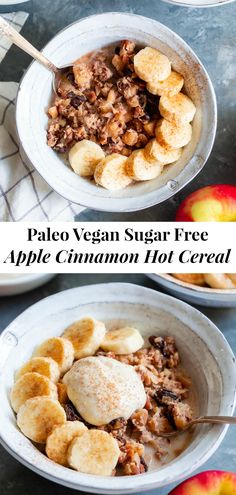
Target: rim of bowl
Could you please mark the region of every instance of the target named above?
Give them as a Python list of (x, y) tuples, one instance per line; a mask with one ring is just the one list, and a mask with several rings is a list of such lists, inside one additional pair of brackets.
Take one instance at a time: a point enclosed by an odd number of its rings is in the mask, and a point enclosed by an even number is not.
[[(24, 147), (24, 137), (21, 133), (21, 113), (19, 110), (19, 104), (22, 86), (27, 75), (32, 65), (39, 63), (33, 60), (25, 72), (19, 84), (16, 100), (16, 127), (19, 141), (27, 158), (50, 187), (68, 201), (78, 204), (84, 207), (106, 212), (126, 212), (139, 211), (159, 204), (169, 199), (186, 186), (201, 172), (209, 157), (214, 144), (217, 126), (217, 103), (215, 91), (209, 75), (205, 67), (191, 47), (175, 32), (162, 23), (153, 18), (126, 12), (107, 12), (84, 17), (69, 24), (53, 36), (41, 51), (44, 54), (50, 44), (58, 36), (72, 26), (79, 24), (84, 21), (100, 17), (106, 18), (107, 15), (111, 15), (124, 17), (132, 17), (141, 19), (145, 22), (151, 22), (156, 24), (157, 28), (160, 26), (169, 34), (181, 43), (184, 50), (189, 53), (200, 67), (207, 84), (210, 97), (209, 99), (212, 115), (212, 124), (207, 135), (208, 139), (204, 147), (199, 149), (197, 155), (194, 153), (190, 160), (186, 164), (179, 174), (158, 189), (160, 197), (156, 200), (156, 190), (143, 195), (142, 204), (139, 204), (140, 197), (114, 198), (115, 197), (102, 198), (98, 206), (97, 203), (97, 196), (83, 191), (82, 187), (80, 191), (82, 198), (80, 202), (75, 198), (71, 199), (64, 191), (63, 184), (59, 181), (55, 186), (53, 180), (48, 179), (42, 175), (38, 169), (37, 164), (32, 162)], [(198, 145), (202, 142), (199, 140)], [(67, 189), (71, 189), (70, 185)]]
[[(29, 274), (23, 273), (21, 274), (17, 274), (17, 276), (16, 277), (8, 278), (1, 279), (1, 276), (0, 279), (0, 287), (11, 286), (15, 286), (20, 285), (26, 283), (30, 283), (33, 281), (42, 279), (47, 278), (50, 276), (54, 277), (54, 274), (50, 273), (45, 273)], [(7, 274), (5, 275), (9, 275), (11, 274)]]
[(163, 2), (171, 4), (176, 6), (198, 8), (207, 8), (221, 6), (227, 4), (232, 3), (236, 0), (210, 0), (206, 1), (204, 4), (200, 4), (199, 5), (198, 0), (193, 0), (193, 2), (191, 4), (190, 1), (186, 2), (179, 0), (162, 0)]
[(236, 294), (236, 288), (230, 289), (216, 289), (208, 287), (204, 287), (196, 285), (186, 282), (180, 280), (174, 277), (170, 274), (164, 273), (154, 273), (153, 275), (157, 277), (170, 282), (174, 284), (175, 285), (186, 288), (205, 294)]
[[(236, 374), (235, 365), (235, 358), (233, 352), (224, 336), (212, 321), (204, 315), (198, 310), (185, 303), (173, 297), (145, 287), (133, 284), (125, 283), (103, 283), (92, 286), (96, 295), (94, 302), (98, 303), (104, 299), (105, 290), (98, 290), (106, 288), (107, 297), (106, 302), (108, 303), (117, 302), (122, 303), (127, 302), (127, 293), (129, 296), (129, 304), (138, 303), (137, 299), (143, 302), (143, 298), (144, 292), (147, 296), (148, 304), (155, 306), (155, 302), (159, 299), (159, 305), (163, 300), (164, 306), (167, 299), (169, 303), (169, 306), (176, 310), (177, 316), (184, 323), (188, 325), (185, 321), (185, 316), (188, 312), (195, 316), (198, 324), (198, 328), (202, 328), (199, 321), (204, 322), (208, 329), (208, 332), (204, 334), (205, 338), (198, 334), (198, 330), (191, 328), (192, 333), (197, 333), (209, 350), (207, 340), (214, 335), (215, 338), (210, 340), (211, 345), (215, 345), (216, 340), (220, 345), (221, 351), (225, 352), (229, 358), (230, 367), (232, 370), (232, 375)], [(121, 477), (114, 478), (100, 477), (78, 473), (78, 482), (68, 480), (60, 474), (55, 474), (55, 465), (48, 463), (48, 468), (45, 470), (39, 467), (36, 458), (34, 462), (28, 460), (26, 455), (22, 458), (15, 444), (9, 445), (2, 434), (3, 427), (0, 423), (0, 442), (10, 454), (26, 466), (42, 476), (60, 484), (71, 488), (98, 493), (113, 493), (115, 494), (136, 492), (166, 485), (165, 481), (155, 482), (155, 472), (143, 474), (141, 476), (128, 476), (124, 477), (124, 487), (121, 487)], [(91, 285), (69, 289), (57, 293), (43, 299), (29, 307), (15, 319), (11, 323), (3, 332), (0, 337), (0, 343), (2, 343), (5, 335), (9, 333), (16, 339), (17, 325), (25, 333), (25, 316), (32, 318), (35, 313), (42, 312), (48, 305), (48, 301), (52, 302), (57, 299), (65, 302), (65, 293), (67, 297), (66, 299), (72, 304), (73, 297), (69, 296), (73, 294), (76, 295), (76, 299), (84, 303), (82, 294), (84, 291), (85, 303), (91, 302)], [(227, 425), (218, 425), (214, 433), (214, 439), (211, 439), (209, 450), (204, 450), (202, 455), (198, 457), (194, 463), (176, 476), (173, 468), (171, 478), (168, 478), (168, 484), (174, 481), (178, 481), (184, 477), (189, 475), (209, 459), (219, 446), (223, 439), (229, 426)], [(236, 397), (236, 390), (234, 386), (229, 404), (226, 406), (227, 414), (233, 415)], [(54, 308), (54, 303), (49, 306)]]
[(0, 0), (0, 6), (11, 6), (9, 5), (13, 6), (17, 4), (24, 3), (28, 2), (30, 0)]

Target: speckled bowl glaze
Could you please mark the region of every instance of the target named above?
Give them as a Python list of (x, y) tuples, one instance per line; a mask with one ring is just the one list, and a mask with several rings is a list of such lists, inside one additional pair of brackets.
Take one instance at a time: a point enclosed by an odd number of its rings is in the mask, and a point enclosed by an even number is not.
[(150, 278), (172, 295), (178, 298), (187, 302), (199, 305), (210, 307), (236, 307), (236, 289), (226, 289), (222, 290), (218, 289), (214, 289), (207, 287), (202, 287), (192, 284), (181, 281), (175, 278), (169, 274), (146, 274)]
[(19, 138), (25, 153), (30, 161), (52, 188), (70, 201), (98, 210), (111, 211), (115, 212), (140, 210), (161, 202), (172, 196), (194, 178), (204, 165), (210, 153), (214, 142), (217, 118), (215, 93), (209, 78), (202, 64), (188, 45), (172, 31), (165, 26), (154, 20), (132, 14), (120, 13), (107, 13), (93, 16), (77, 21), (63, 30), (52, 39), (42, 52), (57, 65), (61, 66), (69, 64), (84, 54), (114, 42), (124, 39), (132, 39), (143, 45), (149, 45), (159, 49), (169, 57), (175, 69), (185, 77), (185, 89), (196, 105), (197, 109), (193, 124), (193, 138), (184, 151), (179, 161), (166, 167), (160, 177), (150, 181), (135, 183), (122, 191), (114, 192), (97, 186), (92, 182), (75, 174), (63, 158), (47, 146), (46, 139), (47, 116), (46, 111), (52, 96), (52, 77), (50, 73), (36, 62), (32, 63), (21, 82), (17, 100), (16, 119)]
[(0, 440), (3, 446), (17, 459), (31, 469), (46, 478), (74, 489), (95, 493), (118, 494), (138, 492), (156, 488), (184, 478), (206, 461), (217, 449), (224, 437), (227, 427), (222, 425), (200, 426), (195, 429), (191, 443), (186, 450), (173, 461), (157, 470), (137, 476), (113, 477), (101, 477), (79, 473), (54, 463), (41, 453), (17, 428), (15, 417), (9, 402), (9, 392), (13, 382), (14, 373), (31, 355), (34, 348), (45, 339), (61, 334), (65, 327), (75, 320), (87, 315), (103, 320), (109, 329), (109, 324), (134, 325), (146, 336), (153, 334), (173, 335), (176, 339), (183, 365), (191, 374), (194, 389), (201, 399), (198, 406), (200, 414), (225, 415), (232, 415), (234, 410), (236, 377), (234, 356), (227, 342), (215, 325), (197, 310), (178, 300), (152, 290), (131, 284), (114, 283), (80, 287), (58, 293), (42, 300), (28, 309), (9, 325), (0, 338), (0, 394), (1, 398), (0, 419)]

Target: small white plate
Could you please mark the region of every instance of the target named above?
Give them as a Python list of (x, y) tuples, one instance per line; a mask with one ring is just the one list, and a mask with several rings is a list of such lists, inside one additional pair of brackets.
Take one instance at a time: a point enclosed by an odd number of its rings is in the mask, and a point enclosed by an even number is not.
[(0, 274), (0, 296), (10, 296), (23, 293), (34, 289), (46, 283), (50, 280), (56, 275), (52, 274), (21, 274), (15, 275), (5, 274), (7, 275)]
[(199, 468), (218, 448), (227, 431), (228, 425), (202, 425), (194, 430), (191, 442), (187, 448), (171, 462), (154, 470), (138, 476), (106, 477), (83, 474), (62, 466), (51, 461), (36, 448), (17, 428), (16, 419), (9, 402), (9, 392), (13, 384), (15, 371), (30, 358), (35, 347), (47, 338), (60, 335), (67, 326), (77, 319), (90, 315), (109, 324), (136, 326), (145, 337), (155, 334), (174, 336), (180, 353), (183, 366), (190, 373), (195, 391), (200, 400), (198, 406), (200, 415), (232, 415), (234, 410), (236, 377), (234, 356), (225, 338), (213, 323), (200, 312), (183, 302), (155, 291), (135, 285), (122, 283), (105, 284), (85, 286), (61, 292), (42, 300), (29, 308), (12, 322), (0, 337), (0, 442), (15, 458), (40, 475), (65, 486), (83, 491), (111, 495), (140, 492), (170, 484), (190, 475), (191, 472)]
[(30, 0), (0, 0), (0, 5), (14, 5), (22, 3), (25, 3)]

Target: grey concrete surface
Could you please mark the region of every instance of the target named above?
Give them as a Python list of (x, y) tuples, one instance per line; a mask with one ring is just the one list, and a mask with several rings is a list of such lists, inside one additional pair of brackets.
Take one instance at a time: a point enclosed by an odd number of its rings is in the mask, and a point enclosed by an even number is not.
[[(135, 283), (149, 287), (154, 289), (158, 289), (155, 284), (143, 275), (76, 275), (59, 275), (49, 283), (41, 288), (25, 294), (8, 298), (0, 298), (0, 332), (18, 315), (29, 306), (47, 296), (66, 289), (83, 285), (115, 281)], [(38, 495), (44, 494), (45, 495), (71, 495), (74, 493), (70, 489), (57, 485), (42, 478), (30, 471), (15, 460), (0, 446), (0, 491), (1, 495)], [(232, 426), (228, 432), (220, 447), (212, 457), (199, 471), (211, 469), (215, 469), (236, 471), (236, 427)], [(210, 318), (211, 318), (224, 334), (234, 351), (236, 351), (236, 311), (232, 309), (217, 309), (198, 308)], [(155, 491), (159, 495), (167, 495), (173, 485)]]
[[(236, 184), (236, 118), (236, 59), (235, 55), (236, 43), (236, 3), (230, 4), (216, 8), (196, 9), (181, 7), (176, 7), (158, 0), (33, 0), (13, 7), (0, 7), (0, 13), (12, 10), (23, 10), (31, 13), (21, 33), (40, 49), (49, 41), (52, 36), (65, 26), (79, 18), (92, 14), (110, 11), (126, 11), (152, 17), (165, 24), (179, 34), (195, 51), (206, 67), (216, 90), (219, 114), (217, 135), (213, 151), (210, 158), (201, 173), (186, 187), (177, 195), (164, 203), (137, 213), (121, 214), (116, 213), (110, 214), (87, 210), (81, 214), (79, 219), (105, 221), (118, 220), (151, 221), (170, 221), (174, 219), (177, 206), (186, 195), (202, 186), (217, 183), (225, 183)], [(0, 80), (19, 80), (30, 62), (30, 58), (16, 47), (12, 47), (0, 68)]]

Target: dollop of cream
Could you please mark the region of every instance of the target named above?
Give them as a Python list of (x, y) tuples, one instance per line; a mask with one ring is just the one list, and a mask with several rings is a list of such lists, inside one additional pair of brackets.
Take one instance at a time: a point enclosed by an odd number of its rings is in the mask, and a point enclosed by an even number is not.
[(132, 415), (135, 410), (144, 407), (146, 400), (146, 393), (141, 379), (132, 366), (119, 362), (114, 359), (103, 356), (94, 356), (85, 358), (78, 360), (64, 376), (63, 381), (67, 388), (67, 393), (69, 398), (81, 416), (89, 423), (93, 425), (99, 426), (107, 424), (120, 417), (127, 419)]

